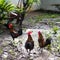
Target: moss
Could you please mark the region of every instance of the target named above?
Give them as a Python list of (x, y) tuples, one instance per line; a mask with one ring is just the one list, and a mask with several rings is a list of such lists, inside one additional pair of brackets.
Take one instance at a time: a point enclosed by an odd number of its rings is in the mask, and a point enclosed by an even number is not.
[(57, 16), (55, 15), (51, 15), (51, 18), (55, 18)]
[(60, 22), (60, 19), (54, 21), (59, 22)]
[(0, 54), (4, 53), (3, 52), (3, 49), (1, 47), (0, 49)]
[[(35, 16), (35, 15), (29, 19), (31, 23), (32, 22), (35, 20), (35, 24), (36, 23), (45, 19), (50, 18), (58, 18), (60, 15), (60, 14), (57, 14), (53, 13), (55, 14), (47, 13), (41, 13), (39, 14)], [(58, 19), (58, 21), (59, 21), (59, 20)]]
[(11, 55), (15, 55), (15, 52), (11, 49), (10, 48), (9, 52)]
[(57, 26), (54, 26), (53, 29), (54, 33), (56, 34), (59, 29)]

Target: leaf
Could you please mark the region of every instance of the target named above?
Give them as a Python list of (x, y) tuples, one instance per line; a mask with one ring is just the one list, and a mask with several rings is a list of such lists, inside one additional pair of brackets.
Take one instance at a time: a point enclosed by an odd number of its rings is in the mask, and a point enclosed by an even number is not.
[(6, 0), (0, 0), (0, 14), (1, 20), (6, 20), (5, 17), (7, 17), (8, 13), (14, 10), (15, 8), (13, 4)]
[(60, 29), (56, 26), (54, 26), (53, 29), (54, 32), (58, 32), (56, 31)]
[(11, 48), (9, 51), (10, 54), (15, 55), (15, 53)]
[(0, 48), (0, 54), (4, 53), (3, 52), (3, 49)]
[(4, 3), (6, 1), (4, 0), (0, 0), (0, 5)]
[(32, 4), (34, 0), (29, 0), (29, 4)]

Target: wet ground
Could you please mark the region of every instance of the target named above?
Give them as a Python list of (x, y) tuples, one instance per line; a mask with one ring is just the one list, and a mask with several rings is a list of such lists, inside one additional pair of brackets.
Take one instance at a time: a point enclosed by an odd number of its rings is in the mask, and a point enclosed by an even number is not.
[[(13, 41), (12, 37), (10, 35), (8, 30), (7, 31), (6, 30), (2, 34), (0, 34), (0, 60), (60, 60), (60, 53), (59, 52), (57, 53), (57, 50), (54, 50), (54, 49), (57, 49), (58, 46), (57, 45), (59, 45), (60, 41), (57, 41), (57, 37), (59, 37), (60, 36), (60, 30), (58, 30), (57, 34), (55, 35), (53, 34), (52, 28), (53, 26), (52, 25), (46, 22), (46, 23), (41, 23), (41, 22), (35, 23), (35, 21), (31, 21), (29, 20), (29, 17), (25, 18), (24, 22), (23, 22), (23, 35), (22, 36), (20, 36)], [(43, 53), (39, 53), (40, 51), (39, 51), (39, 48), (38, 48), (39, 46), (38, 46), (38, 42), (37, 42), (38, 35), (37, 34), (38, 31), (41, 31), (45, 39), (48, 37), (48, 35), (51, 36), (53, 38), (53, 42), (51, 46), (52, 46), (52, 50), (50, 51), (50, 50), (48, 50), (45, 48), (45, 49), (43, 49)], [(24, 46), (27, 39), (27, 34), (26, 34), (29, 30), (32, 30), (34, 32), (32, 33), (32, 37), (34, 41), (34, 44), (35, 44), (34, 49), (31, 52), (30, 57), (26, 51)], [(35, 13), (31, 15), (31, 14), (29, 14), (30, 17), (34, 16), (38, 14), (39, 15), (39, 12), (38, 13)], [(10, 43), (12, 42), (13, 44), (12, 46)], [(59, 25), (55, 25), (58, 26), (60, 28)], [(60, 40), (59, 38), (58, 40)], [(21, 42), (23, 43), (21, 44)], [(57, 46), (57, 47), (54, 46)], [(56, 43), (57, 42), (57, 44)], [(34, 18), (33, 18), (34, 19)], [(26, 20), (27, 20), (27, 21)], [(59, 42), (59, 43), (58, 43)], [(17, 47), (16, 47), (17, 46)], [(53, 48), (54, 47), (54, 48)]]
[[(44, 37), (44, 39), (46, 39), (46, 37), (45, 34), (47, 33), (48, 34), (51, 30), (49, 29), (48, 31), (47, 29), (27, 29), (27, 30), (23, 31), (23, 35), (22, 36), (20, 36), (17, 38), (13, 42), (12, 37), (9, 35), (9, 33), (4, 33), (2, 35), (0, 35), (0, 58), (1, 60), (5, 60), (6, 59), (6, 60), (60, 60), (60, 57), (57, 56), (55, 56), (55, 54), (52, 54), (55, 53), (54, 50), (51, 50), (52, 52), (49, 51), (45, 49), (43, 49), (43, 53), (42, 53), (39, 51), (39, 48), (38, 48), (39, 46), (38, 46), (38, 42), (37, 42), (38, 36), (37, 33), (38, 31), (41, 31)], [(28, 31), (33, 31), (33, 32), (31, 36), (32, 36), (33, 39), (34, 40), (34, 49), (31, 52), (30, 57), (26, 51), (24, 46), (27, 39), (27, 34), (26, 34)], [(11, 42), (13, 43), (13, 45), (10, 45)], [(52, 31), (51, 33), (53, 33)], [(51, 35), (53, 37), (53, 35)], [(23, 43), (21, 44), (21, 42)], [(58, 31), (60, 33), (59, 31)], [(54, 40), (54, 38), (53, 39)], [(16, 46), (18, 46), (16, 47)], [(46, 27), (45, 27), (46, 28)], [(53, 45), (52, 45), (53, 46)], [(53, 47), (52, 47), (53, 48)], [(40, 52), (40, 53), (39, 53)], [(53, 53), (52, 52), (53, 52)]]

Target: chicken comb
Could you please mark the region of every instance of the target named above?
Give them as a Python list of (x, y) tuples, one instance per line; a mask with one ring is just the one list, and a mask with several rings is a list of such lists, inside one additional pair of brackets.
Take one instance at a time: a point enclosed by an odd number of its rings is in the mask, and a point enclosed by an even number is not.
[(11, 23), (8, 25), (10, 29), (11, 27), (12, 29), (13, 25)]
[(39, 30), (38, 33), (40, 36), (42, 34)]
[(33, 31), (30, 31), (26, 34), (30, 35), (32, 32)]

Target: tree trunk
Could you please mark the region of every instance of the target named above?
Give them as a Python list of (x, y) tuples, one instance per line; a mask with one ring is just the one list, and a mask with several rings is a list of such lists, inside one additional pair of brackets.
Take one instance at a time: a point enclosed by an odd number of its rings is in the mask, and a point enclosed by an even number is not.
[(23, 32), (22, 29), (22, 23), (24, 19), (25, 15), (25, 12), (21, 13), (23, 14), (18, 14), (18, 16), (17, 25), (19, 22), (19, 30), (18, 32), (21, 36)]
[(19, 30), (18, 32), (21, 36), (23, 32), (22, 29), (22, 22), (24, 21), (20, 21), (19, 24)]

